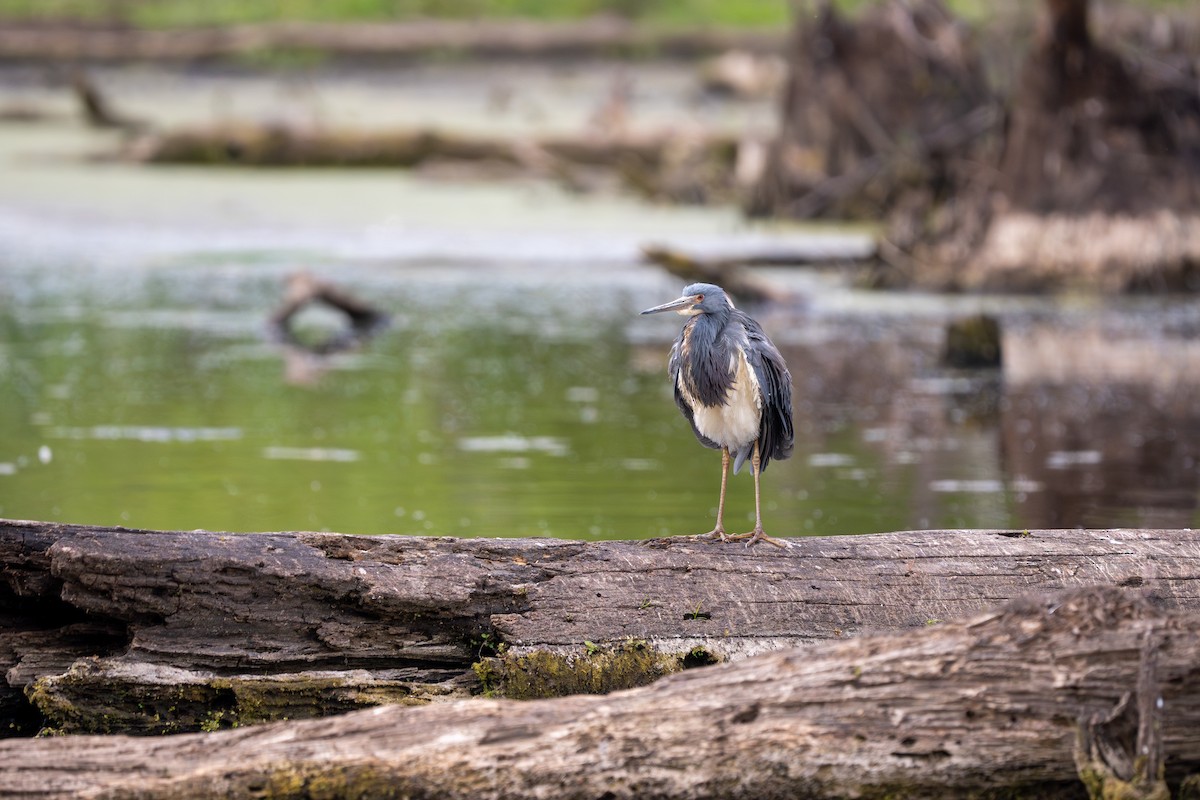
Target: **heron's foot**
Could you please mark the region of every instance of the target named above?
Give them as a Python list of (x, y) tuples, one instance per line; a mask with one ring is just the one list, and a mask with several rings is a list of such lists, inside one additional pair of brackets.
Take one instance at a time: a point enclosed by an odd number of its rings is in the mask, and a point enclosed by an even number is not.
[(722, 542), (729, 541), (729, 535), (724, 531), (723, 527), (718, 526), (718, 527), (708, 533), (698, 534), (691, 537), (700, 540), (718, 540)]
[(787, 549), (791, 545), (785, 541), (768, 536), (761, 527), (757, 527), (749, 532), (738, 534), (724, 534), (721, 541), (746, 541), (746, 547), (750, 547), (759, 542), (766, 542), (780, 548)]

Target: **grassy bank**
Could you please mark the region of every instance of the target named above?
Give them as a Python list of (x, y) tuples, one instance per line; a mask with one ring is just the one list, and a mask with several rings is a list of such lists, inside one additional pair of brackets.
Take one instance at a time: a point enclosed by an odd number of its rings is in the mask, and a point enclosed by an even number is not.
[(548, 20), (567, 20), (605, 13), (616, 14), (651, 23), (668, 25), (699, 24), (738, 26), (770, 26), (786, 24), (790, 14), (787, 0), (212, 0), (208, 3), (189, 0), (0, 0), (0, 18), (25, 19), (112, 21), (146, 27), (166, 27), (261, 22), (283, 19), (335, 22), (346, 21), (391, 20), (420, 17), (453, 18), (498, 18), (519, 17)]
[[(782, 27), (790, 21), (792, 5), (815, 8), (818, 0), (208, 0), (0, 0), (0, 21), (47, 21), (113, 23), (149, 28), (222, 25), (287, 20), (334, 22), (411, 19), (424, 17), (447, 19), (490, 19), (523, 18), (551, 21), (577, 19), (602, 14), (613, 14), (654, 25), (671, 26)], [(953, 12), (968, 20), (986, 19), (997, 11), (987, 0), (944, 0)], [(1152, 8), (1183, 8), (1195, 0), (1129, 0), (1130, 5)], [(880, 0), (835, 0), (835, 4), (849, 13)], [(1030, 13), (1038, 7), (1038, 0), (1021, 0)]]

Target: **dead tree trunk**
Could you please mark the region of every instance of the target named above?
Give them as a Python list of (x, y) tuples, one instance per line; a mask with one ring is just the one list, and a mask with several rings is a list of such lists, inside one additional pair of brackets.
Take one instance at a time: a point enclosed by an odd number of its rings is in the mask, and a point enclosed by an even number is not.
[[(904, 3), (888, 0), (852, 22), (838, 17), (828, 6), (814, 19), (800, 15), (789, 55), (790, 74), (780, 133), (750, 210), (796, 217), (849, 216), (888, 220), (880, 252), (887, 264), (876, 277), (881, 285), (922, 285), (937, 288), (1037, 291), (1068, 287), (1113, 292), (1153, 289), (1200, 290), (1200, 100), (1195, 15), (1121, 15), (1121, 8), (1097, 9), (1093, 26), (1089, 0), (1046, 0), (1039, 31), (1012, 87), (990, 83), (999, 70), (985, 66), (986, 54), (1021, 44), (1012, 25), (971, 34), (936, 0)], [(1131, 52), (1130, 42), (1140, 43), (1143, 52)]]
[(796, 645), (875, 632), (914, 630), (981, 611), (1026, 592), (1101, 584), (1136, 587), (1162, 608), (1200, 609), (1200, 541), (1191, 531), (945, 531), (796, 539), (786, 551), (715, 545), (684, 538), (646, 542), (592, 542), (351, 536), (313, 533), (238, 534), (159, 532), (7, 521), (0, 528), (0, 731), (29, 734), (43, 727), (71, 732), (173, 732), (324, 715), (384, 702), (421, 703), (484, 691), (519, 698), (606, 691), (648, 683), (667, 672)]
[(982, 63), (968, 29), (937, 0), (875, 3), (857, 19), (844, 18), (829, 2), (822, 2), (817, 15), (798, 14), (793, 38), (788, 49), (789, 75), (784, 95), (781, 128), (749, 206), (750, 213), (806, 218), (817, 217), (879, 219), (899, 205), (910, 204), (913, 193), (941, 197), (958, 179), (950, 171), (961, 168), (957, 158), (963, 149), (996, 124), (999, 118)]
[(1137, 62), (1091, 36), (1088, 0), (1047, 0), (1042, 28), (1010, 102), (996, 196), (991, 199), (993, 215), (960, 281), (970, 287), (1032, 289), (1072, 286), (1110, 291), (1200, 289), (1200, 93), (1197, 89), (1197, 62), (1161, 57)]
[(84, 736), (0, 741), (0, 794), (13, 798), (117, 797), (160, 798), (358, 797), (521, 798), (682, 798), (985, 797), (1068, 798), (1111, 797), (1165, 800), (1200, 764), (1200, 612), (1159, 610), (1134, 592), (1095, 588), (1015, 602), (997, 612), (908, 633), (819, 644), (665, 678), (651, 686), (604, 697), (580, 696), (528, 702), (479, 700), (417, 708), (382, 707), (322, 720), (295, 721), (212, 733), (146, 738)]

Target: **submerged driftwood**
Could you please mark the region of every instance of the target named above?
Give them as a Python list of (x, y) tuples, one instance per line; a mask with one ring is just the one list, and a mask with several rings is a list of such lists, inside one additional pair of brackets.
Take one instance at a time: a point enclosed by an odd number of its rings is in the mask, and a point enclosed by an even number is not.
[(147, 738), (82, 736), (0, 742), (0, 793), (7, 797), (262, 798), (266, 797), (613, 798), (760, 798), (923, 797), (1118, 798), (1168, 800), (1170, 789), (1195, 788), (1200, 762), (1200, 612), (1158, 609), (1135, 592), (1093, 587), (1019, 602), (985, 615), (909, 633), (826, 643), (665, 678), (653, 685), (604, 697), (580, 696), (528, 702), (478, 700), (420, 708), (382, 707), (328, 719), (277, 723), (232, 731)]
[(875, 632), (908, 631), (982, 611), (1027, 592), (1104, 583), (1137, 588), (1160, 607), (1200, 610), (1200, 542), (1191, 531), (941, 531), (793, 540), (789, 550), (749, 549), (687, 539), (599, 542), (353, 536), (315, 533), (146, 532), (43, 523), (0, 521), (0, 709), (3, 731), (28, 734), (44, 727), (73, 732), (161, 732), (213, 729), (252, 722), (323, 715), (380, 703), (421, 703), (480, 692), (529, 697), (612, 690), (651, 682), (664, 673), (787, 647)]
[[(390, 316), (380, 309), (350, 294), (333, 284), (315, 277), (309, 272), (302, 270), (288, 276), (283, 295), (283, 302), (271, 315), (268, 321), (269, 335), (276, 341), (316, 355), (325, 355), (355, 348), (390, 324)], [(311, 305), (321, 305), (343, 313), (349, 323), (348, 327), (319, 341), (309, 342), (298, 336), (293, 326), (296, 316)]]
[[(779, 263), (771, 260), (760, 261), (753, 255), (740, 260), (698, 257), (667, 245), (647, 244), (642, 247), (642, 253), (645, 260), (660, 266), (666, 271), (688, 283), (701, 282), (720, 284), (732, 295), (743, 301), (752, 302), (783, 302), (792, 298), (789, 292), (776, 286), (768, 280), (747, 272), (745, 266), (754, 263)], [(801, 260), (793, 254), (791, 263)]]

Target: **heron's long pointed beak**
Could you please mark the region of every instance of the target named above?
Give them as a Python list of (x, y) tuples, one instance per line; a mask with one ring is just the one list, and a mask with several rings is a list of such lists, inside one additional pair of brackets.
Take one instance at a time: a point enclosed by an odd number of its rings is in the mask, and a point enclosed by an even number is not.
[(661, 305), (641, 311), (640, 314), (645, 315), (680, 309), (691, 306), (697, 299), (693, 296), (687, 295)]

